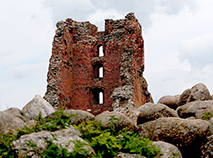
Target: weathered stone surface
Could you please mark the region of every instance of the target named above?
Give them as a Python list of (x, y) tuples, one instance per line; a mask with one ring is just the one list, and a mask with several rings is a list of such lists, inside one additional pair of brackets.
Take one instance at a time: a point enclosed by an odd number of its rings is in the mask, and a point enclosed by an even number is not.
[(161, 150), (160, 152), (164, 154), (162, 155), (157, 155), (157, 158), (182, 158), (182, 154), (181, 153), (177, 147), (169, 143), (161, 141), (153, 141), (153, 145), (156, 145), (158, 149), (159, 147)]
[(126, 108), (119, 107), (121, 108), (117, 108), (113, 111), (122, 113), (126, 116), (132, 121), (134, 121), (132, 122), (136, 125), (134, 126), (137, 126), (137, 122), (139, 114), (140, 114), (140, 111), (134, 108), (124, 107)]
[(185, 118), (193, 116), (198, 119), (202, 119), (202, 117), (206, 111), (211, 111), (212, 115), (213, 113), (213, 100), (210, 100), (202, 101), (199, 100), (197, 101), (190, 102), (186, 104), (181, 106), (177, 109), (177, 114), (178, 112), (179, 117)]
[(189, 157), (198, 158), (200, 154), (200, 148), (202, 144), (203, 143), (207, 141), (207, 137), (211, 135), (211, 131), (209, 123), (206, 121), (199, 119), (191, 120), (193, 119), (185, 119), (173, 117), (169, 117), (167, 118), (160, 118), (156, 120), (147, 122), (143, 124), (139, 125), (138, 124), (139, 128), (140, 136), (143, 137), (149, 137), (154, 141), (164, 141), (172, 144), (178, 147), (181, 152), (183, 157)]
[[(119, 112), (111, 111), (113, 112), (106, 111), (96, 116), (95, 119), (97, 121), (101, 121), (101, 123), (102, 123), (104, 127), (107, 127), (105, 128), (112, 126), (108, 123), (111, 123), (111, 121), (114, 122), (116, 122), (119, 128), (120, 127), (128, 127), (130, 129), (136, 129), (136, 127), (132, 121), (127, 117), (123, 114)], [(114, 120), (112, 119), (113, 117), (118, 119), (119, 120)]]
[[(68, 109), (70, 110), (65, 110), (62, 112), (66, 113), (67, 117), (68, 116), (71, 114), (77, 115), (78, 117), (73, 116), (72, 118), (71, 116), (72, 123), (77, 125), (83, 122), (88, 121), (93, 121), (95, 118), (95, 116), (88, 112), (82, 110)], [(53, 113), (49, 115), (45, 118), (53, 118)], [(54, 115), (56, 115), (55, 113)]]
[(210, 125), (210, 127), (213, 133), (213, 117), (209, 120), (208, 121)]
[[(147, 84), (143, 76), (144, 66), (144, 42), (142, 35), (141, 27), (138, 21), (132, 12), (126, 15), (125, 19), (115, 20), (109, 19), (105, 20), (105, 31), (101, 32), (97, 31), (97, 27), (89, 22), (77, 22), (71, 19), (67, 19), (66, 21), (61, 21), (57, 23), (57, 28), (53, 43), (52, 51), (47, 78), (47, 91), (44, 97), (49, 103), (55, 107), (65, 106), (70, 109), (79, 109), (92, 112), (91, 113), (96, 115), (107, 110), (112, 110), (112, 105), (113, 99), (109, 96), (111, 96), (115, 88), (130, 85), (132, 88), (132, 92), (131, 97), (135, 107), (138, 107), (151, 99), (151, 96), (147, 89)], [(103, 93), (103, 104), (100, 100), (99, 93)], [(99, 69), (103, 67), (103, 78), (100, 74)], [(103, 47), (103, 56), (100, 52), (100, 47)]]
[[(30, 157), (39, 158), (41, 153), (46, 149), (47, 143), (44, 141), (47, 141), (52, 140), (54, 144), (58, 145), (58, 146), (62, 145), (62, 147), (68, 149), (68, 152), (72, 152), (74, 147), (74, 143), (69, 141), (75, 141), (79, 140), (84, 143), (88, 143), (78, 136), (80, 133), (79, 131), (73, 128), (67, 128), (69, 129), (65, 129), (54, 132), (44, 131), (39, 132), (30, 134), (27, 134), (20, 137), (21, 138), (17, 140), (12, 142), (12, 145), (14, 149), (20, 149), (25, 148), (29, 150), (35, 149), (34, 150), (38, 151), (38, 154), (31, 152), (27, 153), (26, 151), (22, 150), (17, 150), (17, 153), (19, 157), (30, 156)], [(38, 148), (34, 147), (29, 147), (25, 144), (29, 142), (27, 141), (30, 141), (35, 144), (36, 144)], [(92, 148), (89, 145), (82, 147), (86, 150), (90, 150), (88, 151), (94, 152)], [(58, 139), (56, 140), (54, 140), (52, 134)]]
[(163, 104), (173, 109), (176, 109), (178, 106), (179, 100), (175, 97), (170, 95), (166, 95), (166, 96), (161, 97), (158, 102), (159, 103)]
[(208, 141), (201, 147), (202, 154), (201, 152), (201, 158), (212, 158), (213, 156), (213, 135), (212, 135), (208, 137)]
[(184, 104), (190, 102), (197, 100), (201, 100), (202, 101), (207, 100), (211, 100), (212, 98), (209, 92), (209, 91), (206, 86), (202, 83), (199, 83), (195, 85), (190, 89), (188, 89), (183, 92), (180, 97), (179, 104), (179, 106)]
[(146, 157), (135, 154), (122, 153), (120, 152), (115, 156), (112, 158), (146, 158)]
[(41, 112), (42, 117), (45, 117), (50, 114), (56, 111), (55, 110), (46, 100), (44, 100), (40, 95), (36, 95), (29, 103), (22, 108), (22, 111), (25, 115), (26, 116), (31, 119), (35, 119), (39, 114)]
[(145, 104), (138, 108), (138, 109), (140, 112), (140, 114), (138, 116), (137, 124), (142, 124), (142, 123), (150, 121), (155, 120), (162, 117), (178, 117), (177, 112), (174, 110), (170, 108), (163, 104), (157, 103), (159, 104), (147, 103)]
[(24, 121), (12, 114), (10, 114), (7, 112), (1, 112), (0, 110), (0, 134), (4, 133), (9, 134), (15, 134), (17, 130), (22, 128), (26, 125)]
[(25, 122), (29, 120), (29, 118), (25, 117), (23, 112), (19, 109), (14, 107), (8, 109), (3, 111), (4, 112), (6, 112), (15, 116), (19, 118)]
[(202, 83), (199, 83), (197, 84), (191, 88), (191, 94), (189, 98), (190, 101), (199, 100), (203, 101), (206, 100), (210, 100), (212, 99), (209, 91), (206, 86)]
[(188, 101), (188, 99), (191, 93), (191, 89), (186, 89), (180, 96), (179, 102), (179, 106), (186, 104)]

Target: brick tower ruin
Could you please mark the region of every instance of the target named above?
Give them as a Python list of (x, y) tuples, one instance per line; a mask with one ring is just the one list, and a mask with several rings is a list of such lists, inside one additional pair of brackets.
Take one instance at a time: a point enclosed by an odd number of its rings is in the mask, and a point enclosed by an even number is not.
[[(115, 20), (109, 19), (105, 20), (105, 31), (98, 31), (97, 27), (89, 22), (77, 22), (69, 18), (65, 21), (61, 21), (56, 24), (57, 28), (53, 43), (52, 54), (50, 60), (49, 69), (47, 77), (47, 91), (44, 97), (47, 101), (55, 107), (59, 107), (64, 106), (69, 109), (81, 109), (90, 112), (94, 114), (98, 114), (106, 110), (112, 110), (113, 99), (119, 101), (123, 105), (130, 97), (133, 104), (136, 108), (144, 104), (144, 103), (152, 101), (151, 95), (147, 90), (147, 85), (145, 79), (143, 78), (144, 64), (144, 42), (142, 35), (141, 27), (137, 19), (135, 17), (133, 12), (126, 15), (125, 19)], [(125, 86), (131, 90), (129, 98), (122, 95), (116, 97), (112, 95), (115, 88), (125, 89)]]

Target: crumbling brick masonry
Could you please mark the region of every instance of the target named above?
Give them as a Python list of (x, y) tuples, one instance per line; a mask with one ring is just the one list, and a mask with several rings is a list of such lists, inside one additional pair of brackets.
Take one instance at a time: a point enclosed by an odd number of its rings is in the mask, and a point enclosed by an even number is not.
[[(153, 101), (150, 94), (147, 90), (147, 83), (143, 77), (144, 65), (144, 42), (142, 35), (141, 27), (138, 21), (132, 12), (126, 15), (125, 19), (117, 20), (109, 19), (105, 20), (105, 31), (98, 32), (97, 27), (89, 22), (77, 22), (69, 18), (65, 21), (61, 21), (56, 24), (57, 28), (53, 43), (52, 54), (50, 60), (49, 69), (47, 77), (47, 91), (44, 97), (47, 101), (55, 107), (60, 107), (64, 106), (70, 109), (80, 109), (91, 112), (96, 115), (106, 110), (112, 110), (113, 99), (121, 105), (125, 104), (130, 99), (133, 104), (136, 108), (147, 102)], [(127, 98), (119, 93), (117, 97), (112, 95), (115, 88), (120, 89), (127, 87), (131, 90)]]

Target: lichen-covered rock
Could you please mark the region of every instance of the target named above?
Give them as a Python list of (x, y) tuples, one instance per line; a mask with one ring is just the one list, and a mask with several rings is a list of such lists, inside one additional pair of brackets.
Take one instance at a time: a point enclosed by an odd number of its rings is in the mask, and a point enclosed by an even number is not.
[(126, 108), (119, 107), (121, 108), (117, 108), (113, 111), (122, 113), (126, 116), (131, 120), (132, 120), (136, 127), (137, 125), (137, 123), (138, 117), (140, 113), (140, 111), (138, 109), (125, 107)]
[(180, 95), (179, 102), (179, 106), (186, 104), (188, 101), (188, 99), (191, 94), (191, 89), (188, 89), (184, 90), (184, 92)]
[(175, 96), (167, 95), (162, 97), (161, 97), (158, 102), (159, 103), (163, 104), (173, 109), (176, 109), (178, 106), (179, 101)]
[(206, 100), (210, 100), (212, 99), (209, 91), (206, 86), (202, 83), (199, 83), (197, 84), (191, 88), (191, 94), (189, 98), (189, 101), (199, 100), (203, 101)]
[(6, 133), (7, 134), (15, 134), (17, 130), (22, 128), (26, 125), (24, 121), (12, 114), (13, 113), (9, 114), (8, 112), (0, 112), (0, 134)]
[(157, 158), (182, 158), (182, 154), (181, 153), (177, 147), (169, 143), (161, 141), (153, 141), (153, 145), (156, 145), (158, 149), (159, 147), (161, 150), (160, 152), (164, 154), (162, 155), (157, 155)]
[(183, 92), (180, 97), (179, 104), (179, 106), (184, 105), (186, 103), (191, 102), (196, 100), (200, 100), (202, 101), (207, 100), (211, 100), (212, 98), (209, 91), (206, 86), (202, 83), (199, 83), (195, 85), (190, 89), (188, 89)]
[(143, 124), (139, 125), (139, 132), (141, 137), (149, 137), (154, 141), (164, 141), (172, 144), (178, 147), (181, 152), (183, 157), (199, 157), (201, 144), (207, 141), (207, 137), (211, 135), (211, 133), (210, 124), (206, 121), (199, 119), (191, 120), (193, 119), (185, 119), (173, 117), (169, 117), (167, 118), (160, 118), (156, 120), (147, 122)]
[[(107, 128), (111, 126), (111, 124), (109, 123), (113, 122), (117, 123), (118, 127), (128, 127), (130, 129), (135, 129), (137, 128), (133, 122), (127, 117), (123, 114), (119, 112), (111, 111), (113, 112), (106, 111), (100, 114), (95, 117), (95, 121), (101, 121), (101, 122), (103, 125), (103, 127)], [(114, 118), (116, 119), (113, 119)]]
[(177, 108), (177, 112), (179, 116), (180, 117), (185, 118), (193, 116), (198, 119), (202, 119), (202, 117), (206, 111), (210, 111), (213, 115), (213, 100), (209, 100), (203, 101), (198, 100), (196, 101), (190, 102), (181, 106)]
[[(12, 142), (12, 145), (14, 149), (18, 149), (17, 152), (19, 158), (23, 157), (28, 156), (36, 158), (39, 158), (41, 153), (45, 150), (47, 146), (47, 142), (45, 141), (51, 141), (58, 146), (60, 146), (60, 145), (68, 150), (68, 152), (72, 152), (74, 148), (74, 143), (70, 141), (76, 141), (78, 140), (84, 143), (88, 144), (88, 146), (84, 146), (83, 149), (91, 151), (92, 154), (94, 152), (92, 148), (90, 147), (88, 143), (78, 136), (80, 133), (79, 131), (73, 128), (67, 128), (69, 129), (65, 129), (54, 132), (44, 131), (39, 132), (30, 134), (27, 134), (20, 137), (21, 138), (17, 140)], [(28, 153), (24, 150), (19, 150), (23, 148), (25, 148), (29, 150), (35, 150), (39, 153), (31, 152)], [(35, 144), (36, 144), (37, 147), (30, 147), (25, 144), (30, 142), (29, 141)], [(53, 134), (57, 139), (57, 140), (53, 138)]]
[[(72, 121), (72, 123), (77, 125), (83, 122), (89, 121), (93, 121), (95, 118), (95, 116), (88, 112), (81, 110), (70, 109), (68, 110), (63, 110), (64, 113), (68, 116), (72, 114), (76, 115), (78, 116), (74, 116), (70, 118)], [(53, 116), (51, 115), (55, 115), (54, 116), (58, 114), (52, 113), (45, 118), (53, 118)]]
[(6, 113), (13, 114), (15, 116), (19, 118), (25, 122), (29, 120), (29, 118), (25, 117), (24, 113), (19, 109), (14, 107), (8, 109), (3, 111), (4, 112), (8, 112)]
[(138, 109), (140, 112), (139, 116), (138, 117), (137, 124), (141, 124), (145, 122), (152, 121), (150, 120), (155, 120), (162, 117), (178, 117), (177, 112), (174, 110), (170, 108), (163, 104), (157, 103), (159, 104), (147, 103), (145, 104), (138, 108)]
[(51, 105), (39, 95), (36, 95), (29, 103), (22, 108), (22, 111), (25, 115), (26, 116), (30, 119), (35, 119), (39, 114), (41, 111), (41, 116), (44, 117), (45, 117), (50, 114), (56, 111), (55, 110), (52, 106), (53, 105)]
[(212, 158), (213, 156), (213, 135), (212, 135), (208, 137), (208, 141), (201, 147), (201, 158)]
[(115, 158), (146, 158), (146, 157), (135, 154), (131, 154), (119, 152), (116, 156), (112, 157)]

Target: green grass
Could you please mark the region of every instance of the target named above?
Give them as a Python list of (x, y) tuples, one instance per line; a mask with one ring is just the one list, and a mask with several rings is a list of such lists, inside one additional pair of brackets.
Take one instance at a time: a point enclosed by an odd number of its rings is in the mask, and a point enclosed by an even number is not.
[[(54, 139), (46, 141), (47, 147), (44, 151), (39, 149), (33, 142), (28, 141), (27, 146), (31, 147), (32, 150), (28, 150), (25, 148), (20, 150), (24, 150), (27, 152), (33, 152), (42, 157), (48, 158), (51, 157), (61, 158), (70, 157), (81, 157), (104, 158), (111, 157), (115, 155), (119, 152), (138, 154), (144, 156), (148, 158), (154, 158), (161, 151), (156, 146), (152, 145), (152, 141), (147, 138), (141, 138), (136, 131), (132, 131), (127, 128), (121, 128), (117, 125), (116, 120), (119, 120), (113, 116), (109, 124), (109, 128), (104, 128), (101, 122), (91, 121), (83, 122), (78, 125), (72, 125), (81, 132), (81, 138), (85, 140), (95, 150), (95, 154), (91, 155), (91, 151), (87, 151), (82, 147), (88, 144), (79, 141), (73, 142), (75, 144), (73, 152), (68, 152), (67, 149), (62, 147), (63, 146), (58, 146), (53, 143), (53, 140), (57, 140), (57, 136), (53, 136)], [(15, 135), (8, 135), (4, 134), (0, 136), (0, 158), (5, 158), (16, 157), (16, 150), (12, 148), (11, 143), (19, 138), (23, 135), (41, 131), (45, 130), (48, 131), (54, 131), (69, 128), (72, 124), (71, 117), (78, 117), (72, 114), (68, 116), (62, 110), (54, 113), (49, 117), (45, 119), (41, 117), (41, 113), (36, 119), (36, 124), (31, 127), (24, 127), (23, 129), (19, 129)]]

